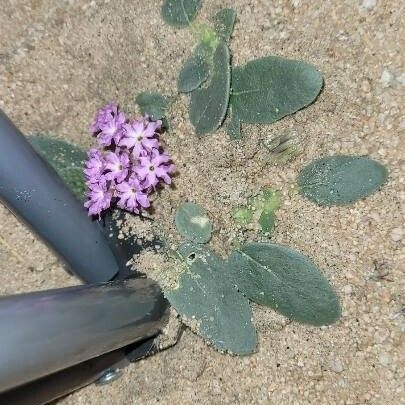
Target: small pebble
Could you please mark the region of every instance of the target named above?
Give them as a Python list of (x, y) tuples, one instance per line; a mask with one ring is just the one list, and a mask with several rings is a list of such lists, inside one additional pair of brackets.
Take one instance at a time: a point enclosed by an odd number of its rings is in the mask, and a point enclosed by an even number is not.
[(371, 89), (371, 88), (369, 80), (364, 79), (361, 84), (361, 88), (364, 93), (369, 93)]
[(383, 88), (387, 88), (391, 86), (393, 82), (394, 78), (394, 76), (388, 69), (384, 69), (381, 76), (380, 81), (382, 85)]
[(346, 285), (342, 288), (342, 292), (347, 295), (350, 295), (351, 294), (353, 290), (351, 285)]
[(385, 329), (380, 329), (375, 332), (374, 337), (375, 343), (380, 344), (384, 343), (387, 340), (390, 335), (390, 334), (389, 330)]
[(394, 228), (391, 232), (391, 238), (394, 242), (398, 242), (402, 240), (403, 234), (403, 229), (398, 227), (399, 228)]
[(387, 365), (391, 364), (392, 360), (391, 356), (387, 353), (381, 353), (379, 357), (379, 362), (384, 366), (389, 366)]
[(398, 75), (396, 79), (402, 86), (405, 86), (405, 73), (401, 73), (403, 74)]
[(336, 359), (331, 360), (330, 365), (330, 370), (334, 372), (339, 373), (343, 372), (344, 369), (342, 361), (338, 358), (334, 358)]
[(362, 7), (367, 10), (371, 10), (375, 8), (377, 3), (377, 0), (363, 0), (361, 4)]

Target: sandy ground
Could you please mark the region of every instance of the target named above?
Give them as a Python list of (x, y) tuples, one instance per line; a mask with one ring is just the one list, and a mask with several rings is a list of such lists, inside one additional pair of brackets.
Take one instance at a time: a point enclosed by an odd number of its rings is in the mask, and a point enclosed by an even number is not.
[[(270, 126), (243, 126), (246, 141), (232, 144), (223, 130), (198, 141), (187, 119), (187, 96), (181, 96), (171, 110), (173, 130), (165, 139), (179, 169), (175, 190), (165, 190), (156, 205), (156, 217), (173, 245), (178, 241), (173, 225), (173, 215), (179, 201), (186, 199), (197, 201), (209, 211), (216, 231), (211, 246), (222, 254), (228, 252), (237, 234), (230, 215), (231, 209), (260, 186), (273, 186), (283, 191), (284, 202), (279, 214), (274, 240), (300, 250), (310, 256), (321, 268), (341, 297), (344, 314), (338, 324), (325, 328), (313, 328), (287, 322), (268, 309), (254, 307), (254, 313), (260, 339), (258, 353), (249, 357), (240, 358), (219, 354), (187, 330), (174, 348), (125, 369), (124, 376), (110, 385), (102, 387), (90, 386), (64, 399), (62, 404), (229, 404), (405, 404), (404, 386), (404, 262), (404, 166), (405, 6), (402, 0), (290, 0), (205, 1), (201, 16), (208, 17), (225, 5), (233, 6), (239, 15), (231, 46), (234, 65), (241, 64), (253, 58), (273, 54), (313, 62), (325, 76), (326, 86), (318, 101), (310, 108)], [(0, 105), (25, 133), (43, 133), (65, 138), (87, 147), (93, 142), (86, 131), (94, 111), (107, 100), (118, 100), (126, 111), (135, 110), (134, 97), (141, 90), (156, 90), (169, 94), (175, 94), (177, 74), (193, 43), (189, 30), (178, 30), (163, 24), (159, 15), (160, 1), (0, 0)], [(293, 188), (295, 176), (303, 165), (316, 157), (338, 152), (369, 155), (390, 167), (389, 183), (379, 193), (348, 207), (320, 208), (301, 198)], [(0, 293), (6, 294), (72, 285), (78, 282), (67, 275), (52, 254), (5, 209), (0, 206)], [(277, 134), (294, 135), (304, 151), (294, 161), (282, 167), (260, 168), (265, 155), (262, 140)]]

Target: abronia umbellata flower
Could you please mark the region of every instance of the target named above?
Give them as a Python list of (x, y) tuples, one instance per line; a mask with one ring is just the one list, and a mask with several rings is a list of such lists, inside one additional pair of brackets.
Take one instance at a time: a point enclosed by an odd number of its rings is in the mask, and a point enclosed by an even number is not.
[(142, 209), (150, 206), (149, 195), (162, 183), (170, 184), (175, 168), (168, 153), (164, 151), (161, 145), (158, 132), (161, 128), (161, 121), (153, 121), (146, 117), (138, 120), (128, 121), (116, 103), (110, 103), (100, 109), (90, 127), (91, 133), (97, 137), (100, 149), (90, 149), (84, 170), (88, 190), (86, 194), (89, 199), (84, 203), (90, 215), (99, 215), (106, 210), (114, 206), (138, 214)]

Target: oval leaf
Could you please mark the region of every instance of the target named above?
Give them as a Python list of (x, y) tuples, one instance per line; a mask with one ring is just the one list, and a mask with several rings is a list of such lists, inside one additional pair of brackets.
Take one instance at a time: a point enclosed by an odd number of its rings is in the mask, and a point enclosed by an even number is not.
[(230, 8), (226, 8), (221, 10), (215, 15), (213, 19), (215, 30), (218, 36), (223, 40), (227, 42), (230, 38), (232, 34), (236, 17), (236, 11)]
[(242, 206), (235, 208), (232, 212), (232, 216), (235, 221), (236, 222), (240, 225), (246, 225), (250, 223), (252, 221), (253, 217), (253, 212), (251, 208), (247, 206)]
[[(232, 91), (230, 101), (232, 109), (232, 120), (253, 123), (272, 123), (307, 106), (313, 102), (321, 91), (323, 84), (323, 78), (317, 69), (312, 65), (299, 61), (270, 56), (254, 60), (241, 67), (237, 67), (232, 70)], [(235, 130), (231, 131), (234, 137)]]
[(199, 44), (195, 49), (192, 56), (186, 61), (179, 75), (178, 82), (178, 91), (181, 92), (187, 93), (197, 88), (208, 79), (209, 75), (212, 53), (211, 48), (207, 45), (203, 44)]
[(197, 14), (201, 7), (201, 0), (166, 0), (161, 9), (163, 20), (170, 25), (180, 27), (185, 27), (189, 25), (195, 18)]
[(338, 299), (328, 282), (312, 262), (312, 261), (302, 254), (286, 247), (274, 244), (248, 244), (231, 254), (228, 264), (230, 273), (239, 290), (252, 300), (260, 304), (269, 306), (287, 317), (300, 322), (319, 326), (331, 324), (339, 318), (341, 313)]
[(64, 181), (78, 199), (82, 201), (85, 199), (85, 190), (86, 192), (85, 180), (83, 170), (84, 161), (86, 160), (86, 153), (80, 148), (67, 142), (50, 137), (41, 135), (39, 136), (32, 136), (28, 137), (28, 140), (38, 154), (52, 166), (58, 174)]
[(179, 287), (164, 293), (171, 304), (182, 317), (184, 323), (188, 324), (192, 323), (198, 334), (211, 343), (218, 349), (240, 355), (246, 355), (255, 351), (257, 340), (256, 331), (251, 321), (252, 313), (248, 300), (234, 288), (227, 277), (224, 261), (209, 250), (201, 246), (196, 246), (190, 243), (186, 243), (181, 246), (178, 251), (188, 269), (180, 278)]
[(213, 131), (220, 126), (225, 116), (228, 107), (230, 86), (230, 56), (228, 46), (222, 41), (216, 49), (213, 59), (213, 69), (212, 76), (206, 88), (196, 89), (191, 94), (190, 119), (195, 128), (197, 135), (203, 135)]
[(298, 186), (301, 193), (311, 200), (322, 206), (329, 205), (337, 205), (350, 203), (365, 197), (377, 190), (387, 179), (388, 175), (387, 170), (383, 165), (365, 156), (350, 156), (338, 155), (319, 159), (314, 161), (302, 169), (297, 179)]
[(275, 225), (275, 215), (273, 211), (268, 211), (264, 210), (261, 214), (259, 219), (259, 223), (263, 232), (266, 233), (270, 234), (273, 232)]
[(157, 120), (164, 119), (166, 115), (166, 112), (169, 106), (171, 101), (171, 97), (162, 95), (162, 94), (155, 92), (142, 92), (136, 96), (136, 102), (138, 105), (142, 114), (148, 114), (153, 120)]
[(210, 240), (212, 231), (212, 225), (205, 210), (198, 205), (193, 203), (188, 202), (180, 205), (176, 212), (175, 221), (177, 229), (182, 236), (187, 240), (197, 243), (205, 243)]

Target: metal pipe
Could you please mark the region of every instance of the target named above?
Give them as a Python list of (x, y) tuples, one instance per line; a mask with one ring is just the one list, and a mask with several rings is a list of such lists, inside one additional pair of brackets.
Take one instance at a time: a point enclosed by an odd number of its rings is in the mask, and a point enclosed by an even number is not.
[(125, 281), (107, 283), (96, 286), (89, 285), (4, 297), (0, 297), (0, 392), (10, 389), (82, 362), (159, 333), (166, 323), (168, 316), (168, 305), (156, 283), (148, 279), (130, 279)]
[(142, 341), (92, 359), (23, 385), (0, 394), (0, 404), (25, 405), (43, 405), (55, 400), (94, 382), (98, 383), (102, 379), (110, 369), (113, 373), (124, 368), (131, 362), (136, 361), (158, 350), (154, 345), (154, 339), (152, 338), (145, 341)]
[(104, 372), (108, 368), (121, 363), (125, 366), (128, 362), (125, 359), (125, 351), (121, 349), (95, 358), (42, 378), (26, 384), (20, 387), (0, 393), (0, 404), (25, 405), (41, 405), (46, 404), (72, 392), (96, 381)]
[(84, 209), (56, 173), (34, 150), (21, 133), (0, 109), (0, 199), (7, 205), (10, 210), (25, 221), (68, 265), (73, 273), (86, 282), (104, 282), (113, 279), (118, 272), (120, 266), (98, 224), (94, 221), (89, 220)]

